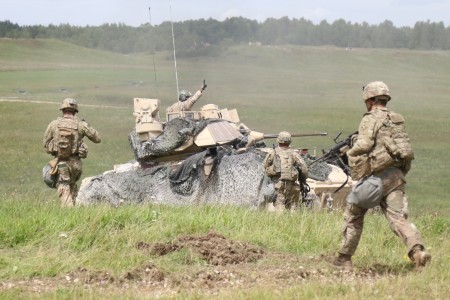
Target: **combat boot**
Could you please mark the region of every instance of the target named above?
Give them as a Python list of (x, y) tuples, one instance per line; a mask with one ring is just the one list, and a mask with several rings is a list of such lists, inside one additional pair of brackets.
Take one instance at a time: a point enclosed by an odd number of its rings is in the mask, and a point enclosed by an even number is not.
[(427, 265), (431, 262), (431, 255), (426, 252), (427, 251), (420, 250), (416, 250), (413, 255), (413, 259), (415, 266), (415, 271), (420, 271)]
[(339, 253), (338, 257), (337, 257), (332, 261), (332, 265), (337, 268), (346, 271), (353, 271), (353, 267), (351, 257), (351, 255), (343, 254)]

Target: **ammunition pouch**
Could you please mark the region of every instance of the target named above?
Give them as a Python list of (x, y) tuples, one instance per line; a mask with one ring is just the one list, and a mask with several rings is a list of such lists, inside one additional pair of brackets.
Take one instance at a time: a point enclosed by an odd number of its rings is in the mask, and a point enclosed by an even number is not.
[(79, 157), (84, 159), (87, 158), (88, 152), (88, 146), (83, 142), (82, 142), (79, 147), (78, 150), (78, 155)]
[(298, 171), (293, 167), (288, 167), (290, 168), (282, 168), (282, 170), (280, 173), (280, 180), (289, 181), (293, 181), (297, 179), (298, 175)]
[(371, 171), (372, 173), (376, 173), (384, 170), (396, 164), (396, 162), (388, 151), (386, 147), (382, 146), (383, 147), (377, 148), (371, 152), (369, 156), (370, 160), (370, 165)]
[(48, 144), (46, 150), (47, 153), (52, 155), (56, 157), (58, 152), (57, 153), (57, 149), (55, 145), (54, 140), (51, 140)]
[(363, 154), (365, 155), (352, 156), (348, 156), (348, 161), (350, 169), (351, 174), (351, 178), (354, 180), (358, 180), (362, 178), (371, 174), (371, 167), (369, 158), (367, 154)]
[(276, 166), (272, 165), (266, 168), (266, 172), (269, 177), (272, 177), (277, 175), (277, 173), (275, 169), (275, 167)]

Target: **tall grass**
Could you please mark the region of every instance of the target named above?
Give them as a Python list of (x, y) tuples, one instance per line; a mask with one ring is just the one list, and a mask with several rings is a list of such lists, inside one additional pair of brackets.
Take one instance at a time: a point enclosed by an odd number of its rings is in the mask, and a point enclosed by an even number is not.
[[(152, 255), (137, 248), (139, 242), (153, 244), (159, 242), (171, 242), (181, 235), (205, 234), (213, 230), (231, 239), (244, 241), (261, 246), (265, 251), (288, 253), (305, 257), (335, 254), (340, 238), (341, 215), (304, 211), (280, 216), (265, 212), (233, 207), (173, 207), (146, 205), (140, 206), (127, 205), (117, 208), (108, 206), (82, 207), (74, 209), (61, 209), (56, 202), (47, 203), (33, 199), (7, 200), (0, 202), (0, 212), (8, 217), (0, 220), (0, 278), (7, 279), (58, 277), (80, 268), (106, 271), (116, 276), (150, 261), (167, 273), (184, 272), (205, 264), (201, 261), (186, 263), (186, 252), (160, 257)], [(444, 217), (425, 216), (416, 218), (415, 223), (421, 230), (434, 258), (432, 265), (422, 274), (411, 274), (412, 264), (406, 259), (406, 249), (397, 237), (391, 232), (382, 215), (367, 215), (364, 234), (354, 262), (359, 269), (384, 267), (391, 275), (364, 288), (357, 279), (348, 283), (336, 281), (324, 282), (311, 280), (300, 287), (296, 286), (282, 292), (269, 288), (259, 287), (249, 291), (223, 292), (226, 298), (240, 297), (249, 299), (261, 295), (264, 300), (274, 297), (335, 297), (355, 299), (362, 296), (403, 298), (415, 295), (421, 297), (432, 292), (436, 298), (443, 297), (448, 290), (446, 283), (450, 278), (447, 268), (450, 258), (448, 254), (450, 221)], [(324, 262), (304, 265), (308, 268), (328, 268)], [(410, 286), (407, 290), (398, 291), (398, 287)], [(264, 261), (268, 264), (277, 264), (277, 261)], [(432, 283), (423, 285), (423, 281)], [(121, 291), (126, 294), (132, 291)], [(87, 291), (80, 290), (84, 295)]]
[[(0, 40), (0, 98), (8, 97), (55, 102), (51, 104), (0, 102), (0, 281), (42, 278), (57, 278), (79, 267), (119, 274), (150, 261), (167, 272), (186, 272), (205, 266), (203, 261), (194, 261), (186, 266), (186, 251), (159, 258), (137, 248), (137, 243), (171, 242), (181, 235), (206, 233), (213, 230), (229, 238), (258, 245), (269, 252), (286, 253), (301, 257), (333, 255), (339, 247), (342, 214), (305, 211), (281, 216), (233, 207), (172, 207), (148, 205), (99, 206), (61, 209), (54, 190), (48, 189), (42, 182), (41, 169), (50, 158), (42, 149), (42, 137), (48, 123), (59, 115), (58, 104), (65, 97), (76, 97), (80, 103), (80, 115), (99, 131), (103, 140), (101, 144), (88, 143), (90, 151), (83, 168), (83, 177), (96, 175), (134, 158), (126, 137), (134, 125), (132, 97), (158, 98), (162, 100), (161, 117), (165, 109), (176, 97), (173, 64), (168, 53), (156, 53), (153, 68), (153, 57), (148, 55), (126, 56), (88, 50), (54, 41), (22, 41)], [(392, 274), (371, 284), (357, 280), (349, 282), (311, 280), (302, 285), (283, 290), (261, 286), (246, 290), (224, 291), (218, 296), (225, 299), (324, 298), (358, 299), (363, 298), (444, 298), (449, 294), (448, 280), (450, 216), (447, 151), (450, 146), (447, 96), (450, 91), (450, 52), (426, 52), (402, 50), (354, 50), (320, 47), (241, 47), (225, 48), (218, 56), (179, 59), (180, 88), (195, 90), (205, 78), (209, 86), (197, 106), (208, 103), (216, 103), (222, 107), (237, 108), (242, 121), (255, 130), (271, 133), (287, 130), (293, 132), (330, 132), (327, 138), (307, 138), (295, 140), (294, 146), (322, 149), (330, 147), (334, 136), (338, 131), (348, 134), (356, 129), (364, 111), (360, 87), (368, 81), (383, 80), (390, 86), (393, 96), (390, 106), (404, 115), (416, 155), (412, 171), (408, 175), (407, 193), (410, 199), (411, 218), (420, 230), (433, 256), (433, 264), (422, 274), (411, 274), (411, 265), (405, 258), (405, 247), (390, 230), (382, 215), (368, 215), (363, 236), (354, 263), (360, 269), (380, 266)], [(146, 298), (142, 291), (106, 289), (87, 290), (75, 285), (72, 289), (63, 288), (41, 295), (47, 298)], [(15, 289), (7, 290), (0, 288), (1, 298), (33, 297), (32, 293)], [(181, 291), (180, 298), (203, 298), (202, 292)], [(326, 268), (323, 262), (308, 267)], [(260, 264), (276, 264), (276, 261), (264, 261)], [(82, 106), (95, 104), (101, 107)]]

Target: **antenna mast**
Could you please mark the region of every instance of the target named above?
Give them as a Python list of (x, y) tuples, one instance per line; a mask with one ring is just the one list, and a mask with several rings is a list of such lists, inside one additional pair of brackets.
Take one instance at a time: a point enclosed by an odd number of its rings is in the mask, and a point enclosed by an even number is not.
[(149, 24), (152, 25), (151, 14), (151, 7), (147, 8), (149, 9)]
[[(154, 78), (155, 84), (157, 81), (156, 69), (155, 64), (155, 46), (153, 43), (153, 49), (152, 53), (153, 63), (154, 74)], [(151, 7), (149, 7), (149, 23), (152, 33), (153, 31), (151, 19)]]
[(172, 18), (171, 11), (171, 6), (169, 6), (170, 12), (171, 25), (172, 33), (173, 46), (174, 58), (175, 71), (176, 81), (177, 92), (176, 99), (178, 99), (179, 91), (178, 79), (177, 70), (176, 54), (175, 45), (174, 34)]

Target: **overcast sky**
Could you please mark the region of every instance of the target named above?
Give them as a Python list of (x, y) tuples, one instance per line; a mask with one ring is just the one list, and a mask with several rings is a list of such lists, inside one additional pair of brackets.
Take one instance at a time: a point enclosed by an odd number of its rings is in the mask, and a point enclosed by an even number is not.
[(413, 27), (417, 21), (444, 22), (445, 26), (450, 26), (450, 0), (376, 0), (372, 1), (360, 0), (0, 0), (0, 21), (8, 20), (19, 25), (53, 24), (57, 25), (62, 23), (81, 26), (90, 25), (100, 25), (106, 23), (123, 23), (133, 26), (137, 26), (150, 22), (154, 25), (159, 24), (164, 21), (179, 21), (192, 19), (211, 18), (222, 21), (228, 17), (239, 16), (254, 20), (263, 21), (269, 17), (278, 18), (285, 16), (292, 18), (305, 18), (317, 24), (326, 19), (330, 23), (340, 18), (353, 23), (361, 23), (365, 21), (371, 24), (379, 24), (386, 20), (392, 21), (396, 27), (407, 26)]

